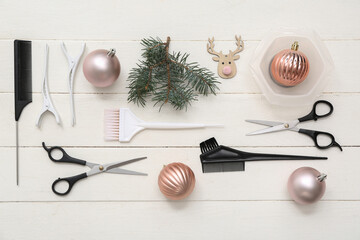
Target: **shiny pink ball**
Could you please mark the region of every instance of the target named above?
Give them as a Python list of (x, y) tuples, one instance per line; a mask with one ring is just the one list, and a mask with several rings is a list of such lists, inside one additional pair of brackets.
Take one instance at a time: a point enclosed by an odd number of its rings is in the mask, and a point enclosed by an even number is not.
[(90, 83), (96, 87), (107, 87), (111, 85), (118, 79), (120, 72), (120, 63), (118, 59), (115, 55), (115, 50), (111, 49), (110, 51), (102, 49), (100, 49), (92, 52), (87, 55), (84, 61), (83, 66), (83, 70), (85, 77)]
[(158, 185), (160, 190), (164, 195), (166, 197), (172, 200), (180, 200), (185, 198), (189, 196), (192, 192), (195, 186), (196, 179), (194, 174), (190, 167), (184, 164), (179, 162), (175, 162), (165, 166), (161, 171), (158, 177)]
[(326, 175), (321, 173), (315, 169), (310, 167), (302, 167), (297, 169), (293, 172), (289, 178), (287, 187), (290, 195), (292, 199), (296, 202), (300, 204), (309, 204), (314, 203), (320, 200), (325, 193), (326, 185), (325, 181)]

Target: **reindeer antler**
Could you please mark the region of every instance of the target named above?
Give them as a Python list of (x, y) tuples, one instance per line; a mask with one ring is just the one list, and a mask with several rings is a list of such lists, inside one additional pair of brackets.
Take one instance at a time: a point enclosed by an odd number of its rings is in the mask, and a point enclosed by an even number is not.
[(214, 48), (215, 44), (214, 46), (214, 37), (211, 38), (213, 39), (208, 38), (209, 43), (207, 45), (207, 51), (211, 54), (218, 56), (220, 56), (220, 53), (215, 51)]
[(242, 51), (244, 48), (244, 43), (241, 39), (241, 36), (239, 36), (239, 37), (235, 35), (236, 43), (237, 47), (235, 51), (231, 52), (233, 51), (230, 51), (232, 55), (233, 56), (238, 53)]

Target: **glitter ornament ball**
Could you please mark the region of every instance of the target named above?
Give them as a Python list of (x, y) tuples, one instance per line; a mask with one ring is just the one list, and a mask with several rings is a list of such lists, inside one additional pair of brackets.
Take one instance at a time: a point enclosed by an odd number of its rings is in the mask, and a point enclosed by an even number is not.
[(308, 75), (309, 71), (309, 63), (308, 59), (304, 53), (298, 51), (299, 46), (298, 42), (294, 42), (291, 49), (287, 49), (283, 50), (276, 54), (271, 63), (270, 68), (271, 76), (273, 80), (277, 83), (282, 86), (289, 87), (295, 86), (299, 84), (305, 80)]
[(160, 173), (158, 179), (158, 183), (160, 191), (169, 199), (174, 200), (180, 200), (185, 198), (189, 196), (192, 192), (195, 186), (195, 177), (193, 171), (186, 165), (182, 163), (176, 162), (165, 166)]
[(110, 49), (110, 51), (102, 49), (98, 49), (88, 54), (85, 59), (83, 65), (83, 72), (86, 78), (90, 83), (96, 87), (101, 87), (99, 88), (107, 87), (111, 85), (118, 79), (120, 72), (120, 63), (118, 59), (115, 55), (116, 52), (115, 49)]
[(310, 167), (302, 167), (297, 169), (293, 172), (289, 178), (287, 188), (288, 186), (288, 191), (292, 199), (296, 202), (300, 204), (309, 204), (314, 203), (320, 200), (325, 193), (326, 185), (325, 180), (327, 175), (321, 173), (315, 169)]

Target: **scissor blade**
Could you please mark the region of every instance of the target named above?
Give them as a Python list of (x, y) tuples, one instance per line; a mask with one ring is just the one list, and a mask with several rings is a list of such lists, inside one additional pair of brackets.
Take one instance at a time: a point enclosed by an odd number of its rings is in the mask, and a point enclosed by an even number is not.
[(142, 158), (137, 158), (125, 161), (120, 161), (112, 163), (111, 163), (104, 165), (105, 172), (106, 171), (107, 171), (111, 169), (117, 168), (117, 167), (129, 164), (135, 162), (146, 159), (148, 157), (140, 157)]
[(118, 168), (115, 168), (111, 169), (105, 172), (109, 173), (120, 174), (133, 175), (137, 175), (146, 176), (149, 174), (134, 171), (128, 170)]
[(253, 123), (261, 125), (270, 126), (275, 126), (283, 124), (282, 122), (269, 121), (259, 120), (245, 120), (246, 122)]
[(287, 128), (282, 124), (280, 125), (278, 125), (271, 127), (260, 130), (246, 134), (247, 136), (263, 134), (268, 133), (280, 131), (289, 129)]

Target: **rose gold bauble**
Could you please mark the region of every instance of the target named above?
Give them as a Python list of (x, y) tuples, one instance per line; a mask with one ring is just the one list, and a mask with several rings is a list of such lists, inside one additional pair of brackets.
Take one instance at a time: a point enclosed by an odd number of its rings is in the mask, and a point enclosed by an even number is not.
[(193, 171), (186, 165), (182, 163), (176, 162), (165, 166), (160, 173), (158, 179), (158, 183), (160, 191), (168, 198), (172, 200), (180, 200), (185, 198), (191, 194), (195, 186), (195, 177)]
[(299, 48), (298, 42), (294, 42), (291, 49), (287, 49), (283, 50), (276, 54), (271, 63), (271, 67), (270, 68), (272, 77), (275, 82), (283, 86), (290, 87), (297, 85), (304, 81), (308, 75), (309, 71), (309, 62), (307, 58), (303, 52), (298, 51), (298, 46)]
[(83, 71), (85, 76), (88, 81), (96, 87), (107, 87), (111, 85), (116, 81), (119, 76), (120, 72), (120, 64), (118, 59), (115, 55), (116, 52), (115, 49), (110, 49), (110, 51), (102, 49), (100, 49), (92, 52), (87, 55), (84, 61), (83, 66)]
[(327, 175), (321, 173), (315, 169), (310, 167), (302, 167), (297, 169), (293, 172), (289, 178), (287, 187), (290, 195), (293, 200), (298, 203), (303, 204), (309, 204), (314, 203), (320, 200), (324, 194), (326, 187), (325, 179)]

